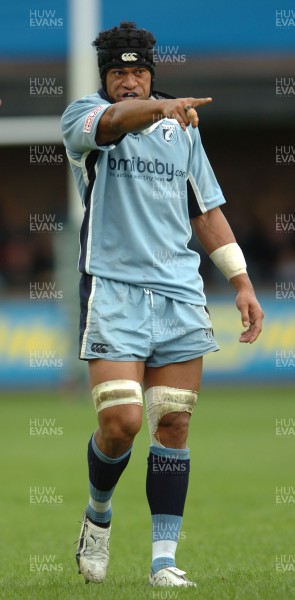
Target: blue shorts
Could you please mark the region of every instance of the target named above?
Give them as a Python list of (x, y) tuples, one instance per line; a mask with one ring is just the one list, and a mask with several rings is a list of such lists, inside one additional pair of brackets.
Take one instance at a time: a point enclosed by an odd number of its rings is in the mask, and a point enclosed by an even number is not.
[(81, 316), (80, 321), (80, 359), (87, 360), (99, 358), (112, 361), (144, 361), (147, 366), (154, 367), (190, 360), (219, 349), (213, 336), (211, 320), (204, 306), (194, 305), (180, 302), (148, 289), (137, 286), (83, 274), (80, 283)]

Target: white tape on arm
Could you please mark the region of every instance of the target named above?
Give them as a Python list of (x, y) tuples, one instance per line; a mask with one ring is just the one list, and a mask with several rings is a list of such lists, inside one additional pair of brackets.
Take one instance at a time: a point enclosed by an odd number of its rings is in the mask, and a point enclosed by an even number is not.
[(247, 272), (245, 259), (242, 251), (238, 244), (234, 242), (220, 247), (218, 248), (210, 254), (210, 257), (214, 263), (220, 270), (228, 280), (237, 275), (239, 275)]

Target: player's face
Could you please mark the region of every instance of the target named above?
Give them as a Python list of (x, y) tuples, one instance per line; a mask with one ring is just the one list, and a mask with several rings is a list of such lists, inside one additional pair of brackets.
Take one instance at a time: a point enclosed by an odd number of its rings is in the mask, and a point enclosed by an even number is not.
[(147, 99), (150, 97), (151, 79), (151, 74), (148, 69), (141, 67), (124, 67), (122, 68), (117, 68), (111, 69), (107, 72), (106, 81), (107, 92), (109, 97), (116, 102), (135, 99)]

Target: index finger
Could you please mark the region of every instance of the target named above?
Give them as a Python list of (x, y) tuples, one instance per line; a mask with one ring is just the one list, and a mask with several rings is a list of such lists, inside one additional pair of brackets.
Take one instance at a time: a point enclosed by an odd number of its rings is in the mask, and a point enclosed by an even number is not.
[(208, 98), (192, 98), (192, 102), (191, 103), (193, 107), (194, 108), (198, 106), (206, 105), (207, 104), (213, 101), (211, 97), (206, 97)]

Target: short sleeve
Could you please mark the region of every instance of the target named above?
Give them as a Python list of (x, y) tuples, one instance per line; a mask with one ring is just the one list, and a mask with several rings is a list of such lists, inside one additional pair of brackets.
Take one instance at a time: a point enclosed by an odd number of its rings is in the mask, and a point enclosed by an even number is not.
[(72, 151), (82, 153), (93, 150), (109, 150), (115, 147), (124, 137), (124, 135), (118, 140), (107, 145), (101, 146), (97, 145), (95, 140), (97, 127), (102, 116), (111, 104), (102, 98), (97, 93), (83, 98), (70, 104), (62, 115), (61, 124), (65, 147)]

